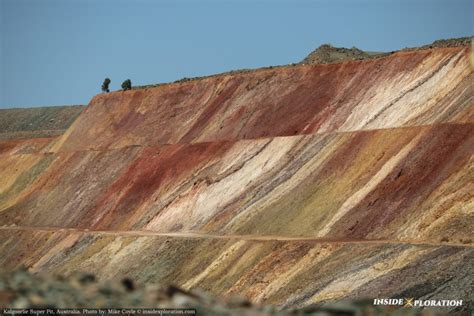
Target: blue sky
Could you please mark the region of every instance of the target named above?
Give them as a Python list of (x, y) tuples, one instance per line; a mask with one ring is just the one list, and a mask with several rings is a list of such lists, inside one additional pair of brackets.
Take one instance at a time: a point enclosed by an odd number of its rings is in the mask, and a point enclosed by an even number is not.
[(473, 0), (340, 0), (303, 1), (291, 0), (256, 1), (252, 0), (175, 1), (131, 0), (0, 0), (0, 108), (76, 104), (87, 104), (92, 96), (100, 92), (100, 85), (105, 77), (110, 77), (112, 90), (119, 89), (122, 80), (130, 78), (133, 84), (146, 84), (173, 81), (181, 78), (213, 74), (234, 69), (286, 64), (299, 61), (315, 48), (324, 43), (373, 51), (387, 51), (426, 44), (441, 38), (468, 36), (473, 34)]

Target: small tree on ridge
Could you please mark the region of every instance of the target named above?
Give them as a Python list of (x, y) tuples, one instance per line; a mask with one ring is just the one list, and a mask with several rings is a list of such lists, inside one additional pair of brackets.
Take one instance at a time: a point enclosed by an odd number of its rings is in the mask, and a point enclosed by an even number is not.
[(109, 85), (111, 82), (112, 81), (108, 78), (105, 78), (103, 83), (102, 86), (102, 90), (103, 92), (107, 92), (108, 94), (109, 90)]
[(132, 88), (132, 84), (130, 79), (128, 79), (124, 81), (121, 85), (121, 86), (124, 91), (129, 90), (133, 89)]

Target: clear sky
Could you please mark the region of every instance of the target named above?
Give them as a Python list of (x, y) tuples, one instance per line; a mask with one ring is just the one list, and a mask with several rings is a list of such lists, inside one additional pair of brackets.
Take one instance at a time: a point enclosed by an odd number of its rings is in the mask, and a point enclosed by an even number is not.
[(423, 45), (442, 38), (469, 36), (474, 33), (472, 18), (474, 0), (324, 0), (316, 1), (278, 0), (268, 1), (244, 0), (240, 1), (224, 0), (203, 1), (165, 0), (0, 0), (0, 108), (74, 104), (87, 104), (92, 96), (100, 92), (101, 83), (106, 76), (112, 78), (111, 89), (119, 89), (122, 81), (129, 78), (137, 85), (172, 81), (185, 77), (207, 75), (240, 68), (253, 68), (298, 62), (320, 44), (329, 43), (335, 46), (356, 47), (371, 51), (390, 51), (406, 47)]

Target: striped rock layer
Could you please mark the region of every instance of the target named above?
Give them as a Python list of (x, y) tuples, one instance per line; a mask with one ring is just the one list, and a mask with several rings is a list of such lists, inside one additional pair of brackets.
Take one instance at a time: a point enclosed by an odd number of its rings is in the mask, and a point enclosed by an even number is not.
[(78, 270), (94, 272), (104, 279), (127, 275), (142, 281), (175, 283), (186, 288), (203, 288), (220, 295), (242, 295), (256, 302), (279, 304), (284, 307), (300, 306), (342, 298), (369, 297), (470, 298), (474, 292), (470, 276), (474, 275), (474, 251), (472, 241), (474, 202), (474, 137), (473, 76), (467, 46), (395, 53), (384, 58), (325, 65), (298, 66), (219, 76), (153, 88), (97, 95), (66, 133), (58, 138), (0, 141), (0, 263), (3, 270), (23, 265), (35, 272), (47, 271), (68, 274)]

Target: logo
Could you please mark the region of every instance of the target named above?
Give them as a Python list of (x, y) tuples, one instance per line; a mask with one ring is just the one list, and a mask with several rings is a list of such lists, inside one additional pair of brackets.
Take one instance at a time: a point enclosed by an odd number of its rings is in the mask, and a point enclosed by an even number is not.
[(408, 308), (436, 307), (458, 307), (463, 305), (463, 300), (445, 300), (447, 299), (436, 300), (434, 299), (424, 300), (412, 298), (375, 298), (373, 302), (373, 306), (402, 306)]
[(405, 298), (405, 303), (404, 307), (413, 307), (413, 302), (414, 298)]

